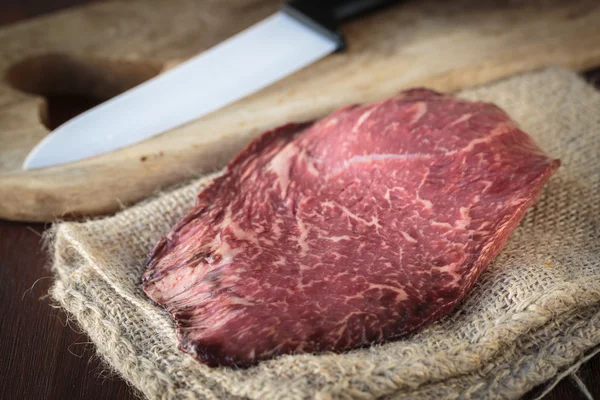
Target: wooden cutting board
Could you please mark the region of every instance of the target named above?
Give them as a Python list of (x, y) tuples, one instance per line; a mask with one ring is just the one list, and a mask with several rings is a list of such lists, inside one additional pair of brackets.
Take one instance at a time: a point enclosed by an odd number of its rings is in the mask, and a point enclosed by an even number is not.
[(600, 3), (596, 0), (560, 0), (496, 1), (492, 0), (410, 1), (346, 24), (342, 28), (349, 45), (347, 52), (333, 55), (250, 97), (187, 125), (125, 149), (72, 164), (24, 172), (20, 167), (29, 150), (49, 132), (44, 124), (51, 116), (44, 95), (79, 94), (102, 100), (107, 99), (194, 55), (258, 21), (276, 10), (279, 2), (270, 0), (247, 0), (199, 2), (195, 0), (105, 1), (103, 2), (0, 29), (0, 118), (0, 218), (34, 221), (49, 221), (59, 218), (105, 214), (145, 198), (163, 189), (222, 166), (253, 137), (267, 129), (286, 122), (313, 119), (345, 104), (371, 101), (389, 96), (404, 88), (424, 85), (444, 92), (481, 84), (517, 73), (554, 65), (580, 70), (600, 65)]

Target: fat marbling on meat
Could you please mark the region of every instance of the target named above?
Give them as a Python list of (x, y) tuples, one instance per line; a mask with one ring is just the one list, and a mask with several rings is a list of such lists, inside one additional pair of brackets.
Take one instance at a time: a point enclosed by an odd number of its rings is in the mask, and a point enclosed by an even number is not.
[(475, 281), (504, 245), (528, 208), (535, 203), (545, 183), (560, 164), (549, 157), (501, 109), (490, 103), (469, 102), (425, 89), (413, 89), (376, 104), (345, 107), (313, 123), (290, 124), (266, 133), (249, 144), (208, 187), (199, 193), (195, 207), (156, 245), (143, 278), (143, 288), (149, 297), (167, 309), (176, 320), (181, 349), (210, 366), (245, 366), (284, 354), (346, 350), (404, 336), (450, 312), (472, 287)]

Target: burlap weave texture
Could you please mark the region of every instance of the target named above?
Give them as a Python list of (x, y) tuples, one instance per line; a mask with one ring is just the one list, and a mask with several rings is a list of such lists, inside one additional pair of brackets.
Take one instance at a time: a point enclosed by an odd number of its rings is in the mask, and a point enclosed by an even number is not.
[(493, 101), (508, 112), (550, 156), (562, 159), (562, 166), (549, 181), (539, 202), (529, 211), (500, 254), (454, 313), (407, 339), (341, 354), (284, 356), (245, 370), (205, 367), (177, 349), (174, 324), (167, 313), (149, 301), (140, 288), (146, 255), (159, 238), (190, 208), (199, 189), (213, 178), (213, 174), (108, 218), (83, 223), (65, 222), (55, 227), (52, 245), (55, 282), (50, 293), (89, 335), (106, 363), (150, 398), (250, 398), (255, 399), (412, 398), (516, 398), (574, 364), (600, 343), (600, 94), (574, 73), (554, 68), (515, 77), (460, 93), (464, 99)]

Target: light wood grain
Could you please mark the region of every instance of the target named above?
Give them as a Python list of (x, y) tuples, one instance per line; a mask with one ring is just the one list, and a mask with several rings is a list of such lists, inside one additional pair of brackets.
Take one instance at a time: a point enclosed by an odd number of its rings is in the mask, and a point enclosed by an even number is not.
[(68, 216), (95, 215), (113, 212), (123, 205), (139, 201), (162, 189), (222, 166), (253, 137), (265, 130), (286, 122), (313, 119), (343, 105), (380, 99), (407, 87), (426, 86), (445, 92), (480, 84), (518, 73), (554, 65), (580, 70), (600, 65), (600, 3), (595, 0), (551, 1), (411, 1), (349, 23), (342, 28), (349, 44), (348, 52), (333, 55), (256, 94), (187, 125), (125, 149), (72, 164), (24, 172), (19, 169), (27, 153), (48, 131), (42, 122), (45, 108), (42, 94), (79, 93), (105, 99), (190, 57), (258, 21), (276, 10), (278, 2), (269, 0), (201, 2), (190, 0), (155, 0), (99, 3), (0, 30), (0, 75), (6, 78), (0, 83), (0, 217), (14, 220), (47, 221)]

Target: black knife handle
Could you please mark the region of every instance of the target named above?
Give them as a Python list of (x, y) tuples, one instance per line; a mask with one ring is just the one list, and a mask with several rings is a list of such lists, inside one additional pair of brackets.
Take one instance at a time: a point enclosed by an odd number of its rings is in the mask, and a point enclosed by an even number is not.
[(397, 2), (400, 0), (287, 0), (282, 7), (282, 11), (303, 23), (316, 30), (337, 42), (337, 50), (341, 51), (345, 49), (346, 45), (345, 41), (338, 28), (339, 23), (357, 16), (383, 7)]

